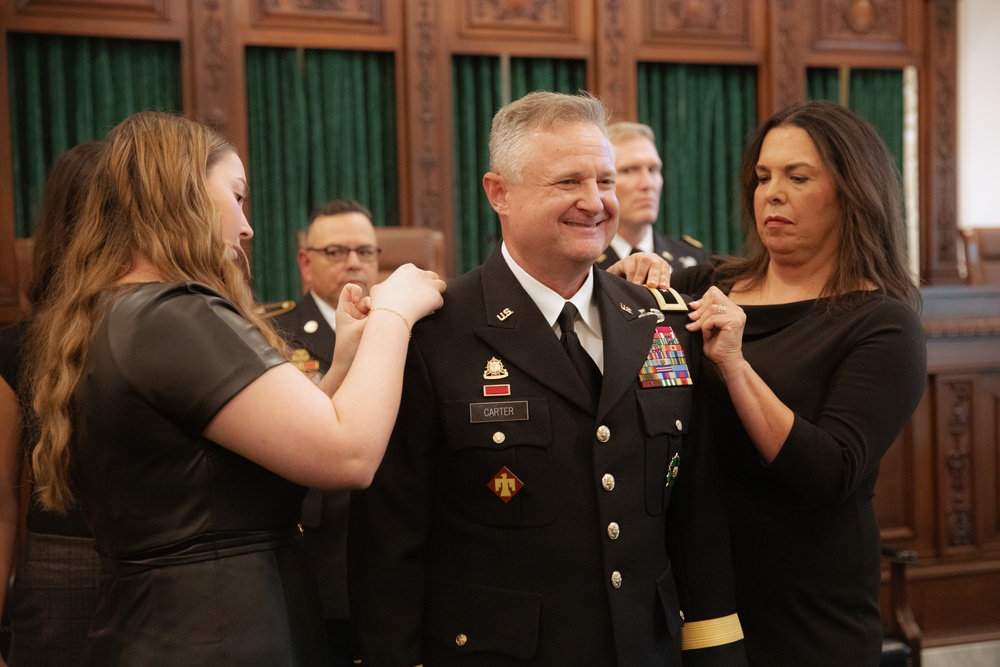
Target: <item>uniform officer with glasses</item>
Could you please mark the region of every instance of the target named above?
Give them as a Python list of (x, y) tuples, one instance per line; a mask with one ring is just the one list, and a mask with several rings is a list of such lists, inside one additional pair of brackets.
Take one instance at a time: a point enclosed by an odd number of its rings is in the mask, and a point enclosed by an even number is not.
[[(290, 345), (293, 362), (316, 382), (329, 370), (335, 344), (335, 311), (339, 296), (346, 283), (358, 284), (366, 295), (377, 280), (379, 251), (369, 209), (352, 199), (335, 199), (319, 206), (310, 214), (305, 243), (297, 255), (304, 293), (297, 303), (287, 303), (274, 314), (275, 326)], [(334, 666), (351, 664), (346, 575), (346, 541), (349, 492), (322, 492), (314, 489), (309, 491), (303, 503), (301, 521), (307, 553), (312, 561), (322, 598)]]

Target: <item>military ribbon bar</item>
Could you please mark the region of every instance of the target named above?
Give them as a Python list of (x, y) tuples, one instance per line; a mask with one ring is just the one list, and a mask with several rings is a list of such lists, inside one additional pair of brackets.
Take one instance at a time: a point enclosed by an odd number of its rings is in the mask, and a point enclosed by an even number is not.
[(671, 327), (667, 326), (660, 326), (655, 329), (652, 345), (639, 374), (639, 378), (643, 388), (689, 385), (693, 384), (687, 364), (685, 353)]

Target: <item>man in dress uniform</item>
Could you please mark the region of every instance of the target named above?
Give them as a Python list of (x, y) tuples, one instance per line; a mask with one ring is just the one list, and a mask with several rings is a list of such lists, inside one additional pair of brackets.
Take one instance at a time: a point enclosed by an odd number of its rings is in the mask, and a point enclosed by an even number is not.
[[(297, 257), (303, 284), (309, 290), (297, 303), (285, 305), (274, 317), (276, 326), (290, 345), (293, 363), (317, 382), (329, 370), (335, 345), (336, 305), (344, 286), (350, 282), (359, 285), (366, 295), (378, 276), (378, 250), (375, 232), (368, 209), (353, 199), (335, 199), (316, 208), (310, 215), (305, 247), (299, 249)], [(322, 596), (333, 660), (331, 664), (339, 667), (351, 664), (349, 614), (347, 598), (346, 548), (349, 492), (322, 492), (311, 488), (303, 502), (301, 522), (306, 550), (313, 564)]]
[(745, 665), (742, 636), (734, 605), (728, 543), (713, 448), (693, 438), (692, 398), (700, 380), (701, 338), (685, 330), (688, 307), (679, 295), (633, 285), (594, 266), (618, 223), (613, 150), (606, 134), (606, 108), (591, 96), (532, 93), (497, 112), (490, 137), (491, 169), (482, 182), (502, 225), (503, 243), (483, 265), (450, 283), (442, 309), (413, 326), (398, 420), (384, 460), (369, 489), (352, 494), (348, 555), (352, 626), (365, 665), (483, 666), (490, 665), (679, 665), (684, 648), (684, 665)]
[(657, 254), (668, 262), (673, 271), (707, 261), (707, 255), (699, 241), (686, 235), (674, 239), (653, 229), (659, 213), (659, 204), (664, 182), (662, 173), (663, 165), (656, 147), (653, 130), (645, 124), (629, 122), (618, 122), (609, 126), (608, 133), (615, 150), (617, 179), (616, 194), (620, 204), (619, 227), (609, 246), (597, 259), (599, 268), (606, 269), (616, 262), (634, 252), (647, 252)]

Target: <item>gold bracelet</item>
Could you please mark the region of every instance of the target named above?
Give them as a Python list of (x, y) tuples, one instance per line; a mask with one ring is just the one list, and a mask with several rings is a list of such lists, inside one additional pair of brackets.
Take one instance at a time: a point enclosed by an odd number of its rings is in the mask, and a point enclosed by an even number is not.
[(409, 335), (411, 335), (411, 327), (408, 321), (402, 314), (397, 311), (387, 307), (380, 306), (373, 308), (369, 311), (369, 315), (377, 311), (384, 311), (389, 312), (395, 315), (401, 319), (406, 327)]

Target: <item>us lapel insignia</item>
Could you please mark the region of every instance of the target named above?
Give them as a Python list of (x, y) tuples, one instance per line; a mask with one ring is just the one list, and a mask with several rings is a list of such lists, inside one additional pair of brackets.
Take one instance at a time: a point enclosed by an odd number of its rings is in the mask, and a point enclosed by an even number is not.
[(639, 379), (643, 388), (693, 385), (687, 363), (685, 353), (671, 327), (664, 326), (655, 328), (653, 339), (647, 358), (639, 372)]
[(620, 309), (624, 311), (631, 315), (633, 312), (631, 308), (623, 303), (620, 303)]
[(489, 380), (496, 380), (506, 378), (508, 377), (508, 373), (503, 364), (502, 361), (495, 357), (492, 357), (486, 364), (486, 368), (483, 375), (483, 378)]
[(525, 484), (505, 466), (486, 484), (491, 491), (505, 503), (507, 503), (522, 489)]
[(675, 453), (669, 463), (665, 481), (665, 486), (669, 488), (673, 486), (676, 480), (679, 470), (679, 454)]
[(509, 308), (505, 308), (496, 316), (498, 320), (503, 321), (512, 315), (513, 315), (513, 311)]

